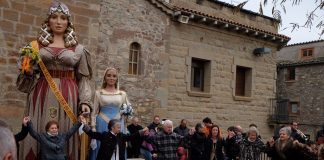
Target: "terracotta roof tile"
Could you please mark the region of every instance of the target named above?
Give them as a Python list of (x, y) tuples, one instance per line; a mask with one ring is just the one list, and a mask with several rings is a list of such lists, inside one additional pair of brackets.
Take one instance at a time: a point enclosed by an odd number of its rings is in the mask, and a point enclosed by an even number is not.
[(324, 42), (324, 39), (320, 39), (322, 40), (316, 40), (303, 42), (292, 44), (285, 46), (287, 47), (296, 46), (297, 45), (301, 45), (313, 43)]
[(277, 66), (280, 68), (290, 67), (299, 66), (311, 65), (318, 64), (324, 64), (324, 57), (320, 57), (315, 59), (303, 61), (281, 61), (277, 63)]

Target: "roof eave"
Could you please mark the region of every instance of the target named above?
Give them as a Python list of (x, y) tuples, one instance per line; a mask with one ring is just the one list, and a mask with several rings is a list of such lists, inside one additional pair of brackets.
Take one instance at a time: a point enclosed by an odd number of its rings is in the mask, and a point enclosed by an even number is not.
[(185, 16), (189, 17), (189, 21), (206, 25), (210, 27), (212, 27), (229, 31), (248, 36), (278, 44), (279, 44), (278, 49), (282, 48), (283, 47), (287, 44), (290, 39), (289, 37), (282, 35), (269, 32), (265, 31), (255, 28), (238, 23), (233, 22), (220, 18), (216, 17), (212, 17), (208, 15), (204, 15), (190, 12), (178, 8), (174, 13), (173, 15), (173, 19), (177, 21), (180, 16)]
[(306, 62), (300, 62), (284, 63), (278, 63), (277, 66), (279, 68), (294, 67), (299, 66), (314, 65), (320, 64), (324, 64), (324, 61), (310, 61)]
[[(252, 36), (255, 38), (264, 40), (273, 43), (277, 44), (277, 50), (281, 49), (282, 48), (287, 44), (290, 39), (290, 37), (274, 33), (269, 32), (248, 26), (238, 23), (223, 19), (218, 17), (214, 17), (200, 13), (196, 13), (192, 11), (188, 11), (171, 5), (171, 4), (164, 1), (158, 0), (146, 0), (153, 4), (168, 15), (172, 17), (173, 20), (177, 20), (179, 16), (183, 15), (184, 16), (190, 16), (190, 21), (198, 22), (199, 23), (204, 24), (211, 27), (215, 27), (229, 31), (235, 31), (236, 33), (248, 36)], [(217, 22), (218, 24), (211, 25), (211, 22)], [(222, 25), (223, 23), (224, 27)]]

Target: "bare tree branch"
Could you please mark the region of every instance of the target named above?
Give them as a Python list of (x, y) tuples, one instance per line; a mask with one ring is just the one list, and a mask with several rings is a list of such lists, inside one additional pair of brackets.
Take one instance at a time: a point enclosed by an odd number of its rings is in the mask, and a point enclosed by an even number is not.
[(248, 1), (248, 0), (241, 3), (234, 7), (233, 11), (233, 15), (234, 14), (240, 11)]
[(282, 8), (285, 14), (286, 14), (286, 10), (285, 5), (281, 4), (280, 5)]
[[(298, 23), (290, 23), (291, 26), (289, 27), (284, 28), (283, 30), (285, 30), (289, 28), (292, 28), (292, 31), (298, 30), (300, 27), (312, 29), (313, 25), (315, 25), (314, 22), (318, 19), (320, 19), (321, 20), (317, 23), (316, 28), (321, 30), (321, 33), (318, 35), (322, 36), (324, 33), (324, 21), (323, 17), (318, 17), (315, 13), (317, 12), (316, 11), (324, 9), (324, 0), (314, 0), (316, 7), (310, 12), (306, 14), (306, 20), (304, 24), (302, 25), (301, 25)], [(279, 20), (280, 23), (278, 24), (283, 25), (281, 24), (282, 20), (281, 13), (279, 9), (277, 9), (279, 5), (283, 12), (286, 14), (287, 10), (286, 9), (286, 4), (287, 0), (272, 0), (272, 14), (275, 19)], [(268, 1), (269, 0), (260, 0), (259, 12), (263, 14), (263, 7), (267, 5)], [(290, 1), (292, 6), (299, 5), (304, 0), (288, 0)], [(261, 5), (262, 3), (263, 5), (263, 6)]]
[(314, 18), (315, 17), (317, 16), (315, 15), (314, 12), (309, 13), (311, 14), (305, 14), (307, 15), (307, 19), (304, 25), (306, 28), (310, 28), (310, 30), (313, 24)]
[(274, 8), (273, 7), (272, 13), (273, 17), (279, 21), (281, 25), (282, 20), (281, 16), (281, 12), (278, 10)]
[(319, 6), (320, 6), (320, 9), (323, 9), (324, 5), (324, 1), (321, 0), (321, 2)]
[(300, 27), (300, 25), (296, 23), (289, 23), (292, 25), (292, 29), (291, 32), (295, 31), (293, 30), (298, 30)]
[(293, 5), (294, 6), (295, 5), (299, 5), (302, 0), (293, 0), (292, 6)]
[(259, 11), (260, 14), (263, 15), (263, 11), (262, 2), (260, 2)]
[(282, 0), (280, 4), (281, 5), (283, 5), (286, 1), (287, 0)]

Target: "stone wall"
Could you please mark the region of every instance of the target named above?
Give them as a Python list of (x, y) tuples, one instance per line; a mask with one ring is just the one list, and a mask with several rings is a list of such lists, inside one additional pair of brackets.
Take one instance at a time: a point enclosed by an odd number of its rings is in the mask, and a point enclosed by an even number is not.
[[(285, 78), (287, 71), (287, 67), (280, 67), (278, 71), (278, 80), (277, 84), (278, 92), (278, 98), (284, 99), (288, 99), (293, 102), (299, 102), (299, 115), (293, 115), (292, 118), (301, 124), (301, 130), (306, 134), (310, 134), (312, 139), (315, 137), (316, 131), (320, 129), (320, 127), (324, 121), (324, 111), (323, 106), (324, 102), (323, 91), (324, 93), (323, 80), (324, 76), (323, 63), (315, 64), (310, 63), (305, 65), (299, 66), (295, 65), (291, 65), (291, 67), (295, 67), (295, 81), (286, 81)], [(311, 42), (303, 44), (299, 44), (288, 46), (284, 48), (278, 52), (278, 61), (287, 61), (288, 64), (292, 62), (296, 64), (300, 63), (304, 60), (301, 59), (301, 49), (308, 48), (313, 48), (314, 59), (319, 59), (324, 58), (323, 47), (324, 42), (320, 41), (321, 42)]]
[[(13, 126), (14, 130), (18, 132), (25, 108), (25, 101), (27, 95), (20, 92), (16, 89), (15, 82), (18, 74), (17, 61), (17, 54), (20, 48), (36, 38), (36, 37), (41, 25), (45, 19), (49, 5), (53, 1), (49, 0), (36, 0), (25, 2), (26, 1), (8, 0), (1, 0), (0, 4), (0, 52), (1, 56), (0, 61), (0, 91), (0, 119), (4, 119)], [(67, 1), (61, 1), (65, 3), (69, 6), (72, 17), (72, 21), (75, 26), (77, 35), (80, 43), (84, 45), (95, 55), (97, 52), (97, 48), (99, 25), (100, 5), (98, 0), (79, 0)]]
[[(160, 101), (167, 98), (162, 87), (163, 85), (165, 89), (167, 85), (167, 76), (168, 71), (167, 64), (169, 59), (166, 50), (168, 34), (168, 29), (170, 22), (169, 17), (150, 3), (146, 1), (131, 0), (120, 0), (116, 1), (106, 0), (102, 2), (100, 22), (101, 21), (99, 41), (99, 50), (97, 60), (98, 75), (100, 81), (102, 78), (104, 69), (109, 66), (119, 68), (120, 70), (120, 86), (126, 89), (130, 100), (134, 107), (138, 116), (147, 124), (151, 121), (154, 114), (161, 114), (159, 110), (160, 107), (165, 104)], [(128, 75), (128, 66), (130, 45), (134, 42), (141, 44), (140, 67), (140, 75)]]
[(285, 99), (289, 99), (290, 101), (294, 101), (299, 102), (299, 109), (300, 114), (294, 117), (295, 120), (301, 124), (301, 130), (306, 134), (310, 134), (312, 139), (315, 137), (316, 131), (320, 129), (320, 127), (324, 121), (324, 111), (323, 107), (324, 101), (324, 81), (323, 83), (324, 73), (323, 64), (318, 65), (309, 65), (296, 67), (296, 81), (290, 82), (285, 82), (285, 68), (281, 68), (278, 72), (278, 94), (279, 98)]
[[(276, 48), (275, 44), (219, 29), (214, 29), (194, 23), (184, 24), (172, 21), (170, 17), (146, 0), (104, 0), (100, 2), (93, 0), (76, 1), (65, 1), (70, 8), (80, 41), (89, 49), (93, 55), (94, 73), (94, 88), (100, 87), (105, 67), (117, 67), (120, 71), (120, 86), (125, 88), (138, 116), (142, 118), (144, 124), (150, 123), (153, 115), (157, 114), (164, 118), (170, 118), (177, 125), (182, 118), (186, 118), (191, 122), (191, 126), (208, 116), (224, 130), (231, 125), (240, 124), (245, 130), (251, 122), (256, 123), (264, 137), (272, 136), (272, 128), (268, 127), (267, 120), (270, 103), (269, 99), (275, 97)], [(50, 1), (33, 1), (29, 3), (7, 0), (2, 2), (0, 28), (0, 47), (1, 51), (0, 66), (0, 81), (1, 85), (0, 102), (0, 117), (9, 121), (14, 126), (18, 128), (24, 109), (26, 95), (17, 91), (14, 83), (17, 75), (16, 58), (18, 49), (36, 36), (40, 25), (44, 18), (40, 15), (45, 14)], [(188, 62), (193, 57), (211, 60), (210, 83), (209, 97), (188, 96), (188, 78), (190, 78), (190, 66)], [(236, 65), (249, 65), (253, 69), (252, 86), (252, 97), (247, 100), (235, 100), (234, 94)], [(128, 75), (129, 52), (130, 46), (134, 42), (141, 44), (140, 69), (140, 75)], [(253, 50), (258, 47), (268, 47), (272, 49), (272, 53), (259, 57), (253, 56)], [(268, 26), (273, 31), (277, 31), (272, 26)], [(30, 18), (21, 18), (25, 16)]]
[[(270, 105), (269, 98), (275, 98), (275, 74), (276, 70), (275, 57), (275, 50), (274, 46), (265, 42), (219, 30), (210, 29), (196, 24), (180, 24), (174, 21), (171, 26), (170, 37), (170, 47), (169, 51), (170, 55), (169, 72), (169, 85), (168, 114), (167, 116), (178, 121), (182, 118), (187, 118), (194, 124), (201, 121), (205, 116), (209, 117), (225, 131), (229, 126), (240, 124), (246, 130), (250, 123), (256, 123), (264, 137), (272, 135), (272, 129), (268, 127), (267, 122), (268, 112)], [(188, 93), (186, 77), (191, 76), (186, 63), (187, 59), (193, 57), (211, 60), (212, 65), (211, 70), (211, 98), (188, 96)], [(234, 100), (233, 91), (235, 87), (234, 70), (235, 66), (240, 64), (249, 63), (253, 71), (253, 93), (251, 101), (240, 101)], [(252, 54), (253, 50), (260, 46), (266, 46), (272, 48), (272, 53), (261, 57), (257, 57)]]
[[(188, 119), (192, 126), (207, 116), (211, 117), (215, 123), (220, 125), (224, 130), (231, 125), (241, 124), (245, 130), (251, 122), (257, 123), (263, 135), (267, 136), (272, 135), (272, 129), (268, 127), (267, 122), (268, 111), (270, 105), (269, 98), (275, 98), (275, 75), (276, 67), (274, 58), (276, 49), (274, 44), (269, 43), (231, 33), (194, 24), (187, 25), (172, 21), (162, 12), (146, 1), (138, 1), (136, 2), (123, 0), (119, 1), (106, 1), (102, 5), (102, 12), (100, 32), (99, 55), (97, 66), (100, 78), (106, 65), (119, 67), (121, 71), (121, 86), (125, 87), (132, 103), (136, 110), (136, 115), (140, 116), (145, 124), (151, 122), (152, 115), (157, 114), (164, 118), (170, 118), (177, 125), (182, 118)], [(196, 52), (196, 56), (208, 57), (212, 62), (212, 85), (210, 98), (188, 96), (186, 79), (191, 75), (185, 61)], [(233, 97), (234, 69), (236, 63), (245, 62), (253, 64), (254, 73), (253, 94), (252, 101), (235, 101)], [(142, 46), (141, 67), (141, 74), (137, 76), (127, 75), (129, 47), (132, 42), (138, 42)], [(272, 48), (272, 53), (262, 57), (255, 57), (252, 53), (255, 47), (266, 46)], [(103, 6), (115, 6), (107, 8)]]

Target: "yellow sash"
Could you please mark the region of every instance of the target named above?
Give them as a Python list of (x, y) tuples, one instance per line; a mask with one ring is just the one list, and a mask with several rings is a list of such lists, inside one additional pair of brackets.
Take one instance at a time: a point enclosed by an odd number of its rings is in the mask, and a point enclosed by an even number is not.
[[(66, 101), (62, 95), (62, 94), (58, 88), (56, 84), (52, 78), (52, 77), (47, 69), (45, 65), (41, 59), (40, 58), (38, 63), (43, 73), (43, 74), (49, 85), (56, 98), (60, 104), (60, 105), (64, 110), (67, 115), (73, 123), (76, 123), (77, 121), (77, 119), (73, 112), (71, 108)], [(39, 50), (38, 42), (35, 40), (31, 42), (32, 48), (36, 50), (38, 54)]]
[[(52, 91), (60, 104), (60, 105), (64, 110), (67, 115), (73, 123), (76, 123), (77, 122), (77, 118), (74, 114), (71, 108), (66, 101), (62, 95), (53, 79), (40, 57), (38, 63), (42, 71), (44, 76), (48, 83)], [(84, 133), (82, 133), (80, 139), (81, 137), (80, 152), (80, 160), (86, 160), (88, 147), (88, 136)], [(35, 40), (31, 42), (32, 48), (39, 52), (39, 49), (38, 42)]]

